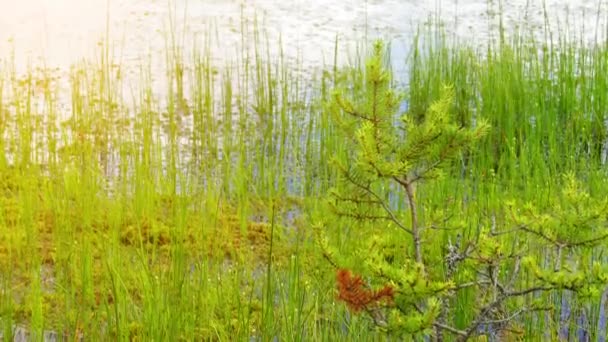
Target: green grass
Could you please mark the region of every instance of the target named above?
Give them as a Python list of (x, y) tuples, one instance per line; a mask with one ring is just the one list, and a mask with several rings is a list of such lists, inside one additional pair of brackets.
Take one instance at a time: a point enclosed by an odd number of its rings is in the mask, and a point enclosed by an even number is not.
[[(226, 69), (212, 64), (212, 48), (204, 47), (190, 58), (183, 56), (175, 38), (169, 39), (165, 65), (167, 77), (162, 97), (154, 93), (150, 67), (143, 62), (137, 86), (129, 94), (107, 47), (96, 61), (73, 66), (67, 91), (59, 87), (59, 80), (47, 70), (32, 70), (26, 75), (17, 75), (10, 63), (0, 69), (0, 264), (0, 316), (4, 338), (10, 340), (13, 324), (23, 324), (37, 337), (51, 329), (71, 340), (81, 335), (90, 340), (294, 340), (373, 340), (382, 337), (364, 316), (351, 315), (335, 298), (335, 273), (316, 246), (313, 228), (322, 221), (328, 236), (347, 255), (367, 232), (346, 220), (331, 220), (322, 199), (336, 177), (329, 162), (331, 156), (345, 156), (345, 148), (322, 105), (334, 84), (361, 84), (361, 70), (328, 66), (324, 72), (305, 78), (281, 57), (269, 58), (268, 47), (258, 32), (254, 51), (243, 50)], [(477, 151), (463, 158), (443, 180), (424, 185), (421, 195), (423, 220), (431, 221), (431, 208), (442, 208), (469, 227), (471, 236), (494, 215), (500, 218), (500, 207), (506, 198), (524, 198), (545, 206), (560, 187), (559, 174), (574, 169), (597, 196), (608, 190), (602, 158), (608, 95), (605, 74), (608, 56), (606, 45), (588, 46), (566, 39), (547, 45), (523, 36), (481, 48), (450, 46), (442, 35), (420, 33), (409, 63), (408, 113), (421, 116), (446, 82), (455, 86), (454, 117), (464, 126), (474, 125), (477, 118), (488, 118), (494, 129)], [(536, 336), (539, 325), (556, 332), (559, 308), (551, 316), (527, 316), (519, 323), (527, 336)], [(474, 292), (457, 297), (453, 306), (463, 309), (454, 324), (465, 325)], [(599, 302), (586, 307), (591, 316), (590, 333), (594, 336), (605, 333), (595, 331)], [(404, 198), (395, 198), (395, 205), (405, 210)], [(62, 100), (72, 105), (69, 112), (59, 105)], [(356, 260), (345, 259), (344, 265), (356, 267)], [(443, 254), (438, 243), (435, 258)], [(446, 242), (447, 232), (436, 237)]]
[[(2, 294), (1, 319), (5, 338), (11, 339), (13, 324), (24, 324), (35, 339), (51, 329), (68, 339), (83, 337), (96, 340), (245, 340), (251, 337), (265, 340), (355, 339), (370, 333), (364, 326), (346, 330), (342, 307), (333, 302), (333, 273), (315, 252), (304, 209), (305, 194), (319, 196), (328, 183), (315, 175), (323, 162), (319, 153), (328, 154), (318, 133), (324, 129), (318, 115), (317, 90), (304, 85), (311, 81), (295, 75), (282, 59), (269, 59), (266, 44), (255, 43), (256, 51), (241, 51), (236, 64), (221, 68), (211, 65), (211, 51), (204, 49), (187, 61), (171, 38), (168, 47), (164, 96), (154, 95), (151, 68), (142, 63), (137, 87), (126, 95), (121, 66), (113, 61), (108, 47), (103, 47), (98, 60), (72, 66), (68, 90), (61, 90), (56, 79), (45, 71), (33, 70), (25, 76), (16, 75), (10, 63), (2, 68), (0, 99), (1, 186), (0, 239)], [(62, 100), (71, 105), (69, 113), (59, 107)]]
[[(428, 184), (423, 192), (424, 200), (432, 206), (446, 201), (446, 197), (463, 199), (454, 209), (454, 215), (470, 225), (473, 239), (479, 226), (490, 225), (489, 219), (503, 217), (502, 209), (507, 198), (530, 201), (540, 206), (548, 206), (561, 190), (561, 174), (571, 170), (582, 179), (593, 195), (602, 197), (606, 190), (605, 152), (606, 144), (606, 82), (602, 76), (608, 54), (605, 44), (587, 45), (576, 39), (559, 38), (556, 42), (540, 42), (524, 34), (516, 33), (498, 42), (477, 46), (463, 44), (449, 45), (449, 37), (431, 30), (420, 34), (409, 62), (411, 69), (409, 84), (409, 112), (416, 117), (422, 116), (430, 103), (435, 100), (444, 84), (453, 84), (456, 96), (453, 106), (454, 119), (465, 127), (474, 126), (479, 117), (488, 119), (493, 128), (490, 134), (474, 153), (463, 158), (454, 168), (452, 176), (436, 184)], [(559, 329), (561, 299), (548, 299), (556, 304), (554, 311), (546, 316), (530, 314), (520, 321), (527, 339), (556, 337)], [(583, 328), (593, 337), (606, 334), (597, 330), (599, 306), (599, 301), (581, 306), (590, 321)], [(456, 299), (455, 305), (463, 310), (454, 323), (463, 327), (467, 319), (467, 310), (474, 299), (466, 294)], [(577, 327), (576, 318), (574, 314), (563, 324), (570, 325), (569, 334), (573, 338)], [(603, 245), (595, 251), (595, 260), (605, 261)], [(578, 308), (576, 303), (571, 303), (573, 313)], [(534, 335), (543, 330), (549, 335)]]

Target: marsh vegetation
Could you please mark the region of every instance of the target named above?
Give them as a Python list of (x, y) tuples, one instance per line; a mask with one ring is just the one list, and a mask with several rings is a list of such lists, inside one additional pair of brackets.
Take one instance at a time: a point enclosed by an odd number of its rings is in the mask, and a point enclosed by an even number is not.
[(26, 327), (33, 341), (55, 332), (55, 338), (66, 340), (348, 340), (357, 341), (389, 338), (452, 340), (604, 340), (606, 333), (606, 242), (608, 225), (607, 176), (608, 45), (557, 34), (541, 39), (496, 28), (495, 38), (482, 45), (452, 44), (439, 25), (423, 26), (412, 43), (406, 86), (400, 86), (390, 68), (390, 55), (383, 44), (365, 45), (348, 66), (329, 63), (310, 73), (280, 54), (280, 42), (269, 42), (255, 26), (253, 49), (242, 48), (231, 64), (215, 65), (208, 45), (187, 56), (169, 34), (161, 79), (149, 63), (142, 62), (135, 84), (128, 83), (108, 44), (102, 44), (97, 59), (73, 65), (66, 80), (49, 70), (34, 68), (19, 74), (10, 61), (0, 68), (0, 323), (4, 340), (12, 340), (16, 326)]

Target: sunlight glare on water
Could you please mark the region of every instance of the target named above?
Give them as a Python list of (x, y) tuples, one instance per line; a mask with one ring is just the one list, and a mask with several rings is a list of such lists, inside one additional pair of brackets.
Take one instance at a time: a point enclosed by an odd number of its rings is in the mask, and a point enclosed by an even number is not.
[(0, 38), (4, 58), (8, 53), (9, 49), (14, 48), (18, 64), (22, 64), (23, 58), (36, 60), (42, 58), (51, 65), (60, 65), (71, 62), (79, 56), (84, 57), (92, 46), (102, 37), (106, 27), (104, 14), (106, 10), (106, 0), (98, 0), (75, 1), (71, 0), (22, 0), (18, 1), (0, 0)]
[[(50, 0), (0, 0), (0, 58), (7, 60), (13, 50), (17, 71), (23, 71), (29, 63), (39, 64), (66, 69), (75, 62), (95, 55), (100, 41), (108, 39), (120, 63), (137, 63), (143, 56), (164, 54), (169, 30), (171, 26), (188, 53), (211, 32), (217, 32), (218, 41), (213, 45), (228, 58), (241, 48), (241, 21), (250, 25), (257, 16), (268, 34), (271, 45), (281, 37), (286, 57), (290, 59), (302, 58), (305, 64), (317, 65), (331, 61), (335, 36), (344, 42), (380, 37), (392, 40), (399, 59), (404, 59), (417, 25), (424, 22), (431, 14), (439, 13), (446, 22), (450, 32), (455, 32), (460, 39), (483, 41), (489, 26), (488, 16), (502, 8), (506, 27), (515, 27), (525, 19), (528, 30), (543, 31), (543, 1), (512, 0), (499, 5), (498, 1), (472, 0), (280, 0)], [(597, 34), (596, 19), (604, 23), (606, 8), (599, 0), (586, 0), (573, 2), (566, 0), (547, 0), (545, 8), (558, 20), (564, 21), (567, 12), (575, 19), (583, 18), (582, 13), (586, 13), (586, 32), (589, 37)], [(571, 26), (581, 26), (574, 21)]]

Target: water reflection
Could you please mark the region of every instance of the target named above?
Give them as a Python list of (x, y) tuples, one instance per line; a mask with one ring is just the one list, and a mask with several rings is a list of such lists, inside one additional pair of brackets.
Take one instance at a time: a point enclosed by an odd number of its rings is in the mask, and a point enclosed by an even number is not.
[(208, 36), (216, 37), (214, 47), (222, 51), (218, 58), (229, 57), (242, 47), (241, 27), (250, 25), (257, 15), (268, 32), (269, 41), (274, 42), (282, 37), (286, 56), (292, 59), (300, 58), (311, 65), (331, 61), (334, 40), (337, 34), (344, 41), (377, 37), (391, 39), (400, 59), (404, 57), (417, 25), (433, 13), (438, 14), (447, 22), (449, 30), (455, 32), (459, 38), (480, 41), (487, 37), (488, 28), (497, 23), (487, 19), (498, 11), (504, 12), (504, 22), (507, 27), (522, 27), (526, 30), (543, 31), (545, 9), (553, 16), (554, 22), (565, 22), (567, 13), (571, 14), (571, 27), (581, 27), (583, 22), (587, 23), (584, 29), (587, 37), (592, 38), (597, 34), (598, 20), (603, 23), (605, 6), (598, 0), (572, 1), (565, 0), (529, 1), (521, 0), (510, 1), (502, 7), (497, 1), (475, 0), (334, 0), (330, 2), (323, 0), (255, 0), (251, 1), (223, 0), (205, 0), (199, 1), (175, 0), (0, 0), (0, 57), (8, 58), (10, 50), (14, 49), (17, 69), (24, 70), (28, 63), (44, 61), (48, 65), (65, 68), (81, 58), (93, 56), (100, 40), (107, 36), (122, 64), (136, 63), (143, 55), (160, 55), (164, 52), (170, 26), (175, 29), (176, 37), (185, 47), (201, 46)]

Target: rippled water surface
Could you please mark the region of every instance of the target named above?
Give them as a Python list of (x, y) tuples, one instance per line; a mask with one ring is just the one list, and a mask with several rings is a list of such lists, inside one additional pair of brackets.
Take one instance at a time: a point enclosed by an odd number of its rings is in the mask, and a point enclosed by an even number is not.
[[(305, 64), (328, 61), (333, 52), (333, 45), (336, 34), (343, 41), (355, 41), (378, 36), (391, 39), (398, 54), (405, 55), (416, 27), (436, 12), (445, 20), (449, 29), (463, 39), (486, 39), (489, 26), (489, 16), (499, 10), (503, 11), (506, 26), (512, 27), (525, 21), (526, 27), (542, 33), (543, 24), (543, 0), (509, 0), (501, 7), (498, 3), (481, 0), (331, 0), (197, 0), (0, 0), (0, 56), (7, 59), (13, 49), (17, 68), (22, 71), (29, 62), (39, 63), (43, 61), (50, 66), (64, 68), (84, 57), (90, 57), (95, 51), (98, 43), (108, 37), (122, 63), (133, 63), (147, 55), (162, 55), (171, 27), (184, 46), (191, 48), (210, 36), (217, 37), (213, 48), (222, 51), (223, 58), (228, 58), (241, 47), (241, 23), (251, 23), (256, 16), (268, 33), (269, 41), (277, 41), (281, 35), (287, 58), (301, 57)], [(565, 0), (547, 0), (545, 7), (554, 22), (564, 25), (567, 12), (571, 14), (571, 26), (580, 28), (584, 22), (586, 37), (594, 37), (599, 23), (603, 23), (606, 15), (605, 5), (596, 0), (569, 1)]]

